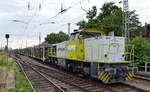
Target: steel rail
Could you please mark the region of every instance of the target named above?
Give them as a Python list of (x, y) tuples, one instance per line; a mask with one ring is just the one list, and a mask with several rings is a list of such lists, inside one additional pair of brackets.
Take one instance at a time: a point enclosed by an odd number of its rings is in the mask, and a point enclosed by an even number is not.
[(143, 92), (150, 92), (150, 88), (149, 87), (141, 86), (140, 86), (135, 83), (131, 83), (126, 81), (127, 82), (122, 82), (123, 85), (126, 85), (136, 89)]
[[(84, 92), (92, 92), (87, 89), (86, 89), (80, 86), (75, 83), (75, 84), (73, 84), (65, 80), (60, 79), (55, 77), (43, 71), (40, 70), (38, 72), (41, 72), (41, 73), (51, 77), (52, 78), (56, 79), (56, 80), (62, 81), (62, 82), (66, 83), (72, 86), (74, 86), (74, 87), (78, 88)], [(38, 67), (38, 68), (44, 68), (44, 69), (48, 69), (47, 68), (39, 65), (33, 64), (31, 62), (26, 62), (27, 63), (34, 66), (34, 67)], [(111, 92), (117, 92), (108, 87), (108, 89), (110, 89), (111, 90)], [(52, 71), (55, 71), (55, 70), (52, 70)], [(25, 61), (24, 61), (25, 62)], [(89, 84), (89, 83), (88, 83)], [(99, 89), (99, 88), (98, 89)]]
[[(25, 62), (25, 61), (21, 62), (23, 64), (27, 66), (36, 72), (44, 78), (49, 81), (52, 85), (59, 89), (60, 92), (66, 92), (62, 88), (57, 85), (55, 83), (53, 83), (53, 81), (49, 80), (45, 75), (38, 71), (33, 66), (30, 65), (30, 63), (28, 65), (27, 62)], [(24, 63), (23, 63), (24, 62)]]
[(33, 91), (34, 92), (36, 92), (35, 89), (32, 84), (26, 73), (23, 68), (23, 66), (19, 63), (21, 62), (16, 61), (21, 70), (25, 76), (31, 87)]
[(134, 75), (134, 78), (146, 81), (150, 82), (150, 78), (149, 78), (145, 76), (140, 75), (136, 75), (135, 77)]
[[(144, 87), (144, 86), (139, 87), (133, 84), (128, 82), (122, 82), (122, 84), (136, 89), (143, 92), (150, 92), (149, 90), (150, 90), (150, 88)], [(33, 64), (31, 62), (27, 62), (35, 66), (37, 66), (37, 67), (42, 67), (42, 68), (45, 68), (46, 67), (40, 66), (40, 65)], [(50, 76), (50, 75), (44, 72), (41, 71), (39, 71), (45, 74)], [(74, 84), (71, 84), (77, 86), (78, 87), (77, 85)], [(65, 80), (62, 81), (66, 82)], [(111, 90), (115, 92), (114, 90)], [(51, 77), (53, 77), (52, 75)], [(61, 82), (62, 80), (60, 80)], [(82, 87), (81, 89), (83, 89)], [(56, 78), (57, 79), (57, 78)], [(59, 79), (58, 79), (59, 80)], [(143, 88), (142, 88), (143, 87)], [(111, 89), (111, 88), (110, 88)]]
[[(130, 83), (130, 82), (122, 82), (122, 84), (132, 88), (136, 89), (143, 92), (150, 92), (149, 90), (150, 90), (150, 88), (148, 88), (144, 86), (141, 86), (139, 87), (136, 84), (133, 83)], [(47, 68), (40, 65), (33, 64), (31, 62), (26, 62), (26, 60), (22, 60), (32, 66), (33, 65), (34, 68), (36, 69), (35, 66), (37, 66), (37, 67), (43, 67), (43, 68)], [(47, 73), (41, 71), (38, 71), (38, 72), (41, 72), (42, 74), (44, 74), (44, 75), (48, 75)], [(78, 86), (76, 84), (72, 84), (72, 85), (75, 85)], [(112, 89), (112, 91), (114, 91), (115, 92), (115, 90)], [(65, 80), (62, 80), (66, 82)], [(80, 87), (78, 87), (79, 89)], [(110, 88), (111, 89), (111, 87)], [(53, 76), (52, 76), (53, 77)], [(57, 79), (57, 78), (56, 79)], [(59, 79), (58, 80), (59, 80)], [(60, 81), (61, 81), (61, 80)], [(82, 88), (81, 88), (82, 89)], [(117, 91), (116, 92), (117, 92)]]

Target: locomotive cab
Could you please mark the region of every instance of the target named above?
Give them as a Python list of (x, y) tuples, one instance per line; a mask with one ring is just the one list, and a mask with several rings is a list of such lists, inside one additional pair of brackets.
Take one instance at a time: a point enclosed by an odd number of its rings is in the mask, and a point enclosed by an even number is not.
[(77, 40), (77, 39), (81, 40), (94, 37), (96, 38), (100, 36), (105, 34), (104, 31), (98, 29), (92, 28), (90, 29), (86, 29), (82, 31), (80, 31), (74, 30), (74, 33), (71, 34), (69, 41)]

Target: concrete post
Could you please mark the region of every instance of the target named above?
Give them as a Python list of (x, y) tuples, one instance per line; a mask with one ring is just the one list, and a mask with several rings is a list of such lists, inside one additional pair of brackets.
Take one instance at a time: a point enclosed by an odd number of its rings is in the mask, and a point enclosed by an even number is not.
[(145, 72), (147, 72), (147, 62), (145, 62)]

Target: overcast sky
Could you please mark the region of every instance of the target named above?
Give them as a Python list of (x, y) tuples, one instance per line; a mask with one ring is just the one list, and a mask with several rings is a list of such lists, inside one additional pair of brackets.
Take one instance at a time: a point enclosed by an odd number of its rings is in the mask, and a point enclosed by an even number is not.
[[(119, 7), (122, 7), (122, 4), (118, 4), (119, 0), (1, 0), (0, 3), (0, 37), (1, 47), (5, 46), (6, 42), (5, 35), (6, 33), (10, 34), (9, 45), (9, 46), (13, 48), (17, 48), (26, 47), (27, 42), (27, 46), (31, 46), (35, 45), (39, 43), (39, 32), (41, 32), (42, 40), (43, 42), (45, 36), (50, 33), (55, 32), (63, 31), (67, 33), (67, 23), (71, 22), (71, 30), (79, 28), (74, 24), (81, 20), (85, 19), (85, 11), (82, 10), (81, 7), (87, 10), (96, 5), (98, 9), (99, 8), (106, 2), (114, 1)], [(139, 14), (140, 21), (141, 21), (143, 25), (145, 22), (150, 23), (150, 4), (150, 0), (129, 0), (129, 8), (130, 10), (134, 10), (138, 11), (135, 13)], [(56, 15), (61, 9), (61, 5), (62, 3), (64, 9), (71, 7), (68, 11), (53, 18), (52, 17)], [(18, 20), (21, 22), (14, 22), (11, 20)], [(30, 9), (28, 9), (28, 3), (30, 3)], [(56, 22), (52, 24), (53, 23), (45, 24), (48, 22)], [(39, 11), (39, 6), (41, 3), (41, 8)]]

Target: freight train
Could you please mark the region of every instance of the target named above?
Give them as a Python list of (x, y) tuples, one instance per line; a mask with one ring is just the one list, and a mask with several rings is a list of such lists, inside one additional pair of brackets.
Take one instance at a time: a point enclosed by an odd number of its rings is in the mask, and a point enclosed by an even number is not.
[(55, 44), (49, 44), (36, 46), (27, 48), (21, 49), (16, 50), (17, 53), (35, 58), (51, 64), (54, 64), (62, 68), (67, 70), (85, 75), (95, 79), (95, 78), (103, 82), (104, 83), (116, 83), (131, 79), (134, 75), (132, 67), (129, 67), (129, 65), (133, 59), (134, 48), (132, 45), (128, 50), (125, 44), (125, 39), (124, 37), (110, 36), (105, 36), (105, 32), (99, 29), (90, 28), (92, 29), (87, 29), (80, 31), (76, 31), (70, 35), (70, 40)]

